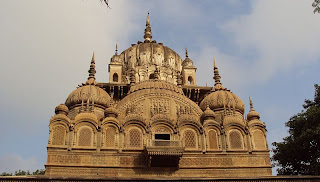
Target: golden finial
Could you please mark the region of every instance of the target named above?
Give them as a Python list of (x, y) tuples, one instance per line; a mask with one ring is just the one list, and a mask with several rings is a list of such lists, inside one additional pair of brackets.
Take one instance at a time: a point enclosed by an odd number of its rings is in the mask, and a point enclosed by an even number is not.
[(151, 31), (150, 20), (149, 15), (149, 11), (147, 17), (146, 22), (146, 26), (144, 34), (144, 37), (145, 41), (143, 42), (151, 42), (152, 36)]
[(90, 85), (94, 85), (96, 84), (95, 77), (96, 70), (95, 69), (95, 55), (93, 51), (92, 61), (91, 59), (90, 69), (88, 70), (89, 76), (87, 81), (86, 84)]
[(188, 58), (188, 52), (186, 47), (185, 50), (186, 58)]

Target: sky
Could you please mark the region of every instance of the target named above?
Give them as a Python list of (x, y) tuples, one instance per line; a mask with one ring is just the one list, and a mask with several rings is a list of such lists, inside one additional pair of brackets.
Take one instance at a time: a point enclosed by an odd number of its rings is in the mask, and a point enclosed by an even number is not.
[(285, 123), (295, 114), (301, 111), (304, 99), (314, 99), (314, 84), (319, 82), (320, 53), (319, 49), (320, 35), (320, 14), (313, 14), (312, 0), (207, 0), (198, 1), (190, 0), (134, 0), (109, 0), (110, 10), (98, 0), (0, 0), (0, 82), (0, 172), (13, 172), (19, 169), (33, 171), (37, 169), (44, 169), (49, 130), (48, 126), (50, 117), (54, 116), (54, 108), (65, 100), (78, 85), (86, 81), (92, 53), (95, 52), (97, 76), (97, 82), (108, 82), (108, 64), (117, 44), (120, 53), (133, 44), (143, 40), (146, 16), (149, 11), (153, 39), (173, 49), (184, 59), (184, 49), (188, 48), (188, 53), (197, 68), (197, 84), (201, 86), (213, 86), (213, 58), (215, 58), (219, 69), (222, 84), (242, 99), (246, 106), (246, 114), (249, 110), (249, 96), (252, 98), (255, 110), (259, 112), (267, 127), (267, 138), (270, 150), (273, 142), (279, 142), (288, 135)]

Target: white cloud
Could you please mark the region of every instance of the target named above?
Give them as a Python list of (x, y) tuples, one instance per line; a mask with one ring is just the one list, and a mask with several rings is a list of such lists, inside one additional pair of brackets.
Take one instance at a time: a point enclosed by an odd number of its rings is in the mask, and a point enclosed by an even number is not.
[[(237, 69), (255, 70), (255, 75), (253, 80), (268, 80), (278, 73), (283, 71), (287, 71), (293, 68), (307, 64), (312, 64), (320, 58), (320, 53), (317, 46), (320, 41), (320, 37), (319, 33), (320, 29), (319, 15), (314, 15), (312, 9), (312, 1), (288, 0), (279, 1), (275, 0), (259, 0), (257, 1), (252, 1), (252, 11), (250, 14), (241, 16), (234, 19), (222, 26), (222, 30), (228, 33), (234, 39), (235, 43), (241, 51), (253, 51), (257, 53), (257, 57), (249, 58), (251, 63), (248, 67), (242, 67), (237, 64), (233, 67), (238, 67)], [(253, 76), (242, 70), (243, 78), (249, 78)], [(239, 79), (243, 82), (252, 81), (249, 79)]]
[[(124, 45), (129, 45), (128, 40), (129, 36), (135, 33), (137, 29), (134, 17), (136, 5), (130, 1), (112, 1), (112, 9), (108, 9), (98, 1), (84, 1), (74, 0), (66, 1), (62, 0), (58, 1), (52, 1), (35, 0), (31, 1), (0, 1), (1, 10), (0, 15), (1, 28), (0, 33), (0, 62), (1, 66), (0, 79), (1, 83), (0, 99), (7, 101), (1, 103), (2, 107), (12, 108), (12, 112), (17, 112), (21, 115), (27, 114), (33, 117), (39, 115), (47, 114), (53, 113), (55, 106), (65, 101), (69, 93), (76, 88), (78, 84), (85, 82), (88, 76), (88, 71), (93, 50), (95, 51), (97, 72), (96, 77), (98, 82), (108, 82), (108, 77), (107, 66), (110, 58), (114, 53), (116, 43), (119, 43), (120, 47)], [(30, 119), (26, 122), (30, 123), (38, 120)], [(25, 122), (27, 121), (15, 121), (18, 122)]]
[(13, 173), (18, 170), (20, 169), (25, 171), (30, 170), (28, 171), (32, 172), (38, 169), (44, 169), (44, 166), (38, 162), (36, 158), (34, 157), (29, 158), (25, 159), (20, 156), (21, 155), (15, 154), (9, 154), (0, 157), (0, 173), (5, 172), (9, 173)]

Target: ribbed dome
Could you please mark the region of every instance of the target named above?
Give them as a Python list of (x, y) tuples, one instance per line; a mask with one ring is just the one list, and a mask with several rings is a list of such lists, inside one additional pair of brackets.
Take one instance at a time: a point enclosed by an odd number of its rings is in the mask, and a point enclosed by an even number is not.
[(176, 85), (162, 80), (146, 80), (148, 81), (139, 82), (138, 84), (131, 86), (129, 91), (128, 94), (130, 94), (137, 91), (147, 89), (159, 89), (172, 91), (177, 93), (183, 95), (183, 90)]
[(69, 111), (68, 107), (64, 104), (59, 104), (55, 109), (55, 113), (58, 114), (62, 114), (67, 115)]
[(70, 94), (66, 100), (65, 105), (71, 109), (76, 106), (78, 105), (85, 104), (93, 104), (102, 107), (102, 108), (109, 107), (110, 103), (110, 99), (111, 99), (107, 92), (100, 88), (100, 87), (96, 86), (97, 82), (95, 80), (95, 74), (96, 72), (95, 67), (95, 63), (94, 54), (93, 54), (89, 71), (89, 75), (88, 79), (86, 83), (79, 87)]
[(260, 119), (260, 115), (257, 111), (253, 110), (250, 110), (248, 114), (247, 113), (247, 118), (249, 121), (256, 118), (256, 119)]
[(115, 52), (116, 50), (115, 54), (111, 57), (110, 63), (113, 64), (121, 64), (120, 56), (118, 54), (118, 47), (116, 43), (116, 48)]
[(120, 56), (116, 54), (114, 55), (113, 55), (110, 61), (111, 64), (121, 64), (120, 57)]
[(193, 65), (193, 61), (189, 58), (188, 57), (183, 61), (182, 66), (185, 67), (192, 67)]
[(110, 97), (107, 92), (97, 86), (93, 85), (86, 85), (78, 88), (71, 93), (66, 100), (65, 104), (70, 108), (71, 108), (76, 105), (80, 105), (80, 104), (89, 102), (90, 104), (94, 103), (95, 105), (99, 105), (103, 107), (109, 107), (110, 103)]
[(169, 69), (177, 71), (181, 71), (181, 67), (182, 61), (181, 57), (174, 51), (168, 47), (163, 45), (162, 43), (151, 42), (147, 42), (145, 43), (139, 42), (138, 44), (134, 44), (129, 48), (122, 52), (118, 57), (115, 57), (111, 60), (113, 61), (117, 60), (117, 62), (121, 62), (123, 65), (127, 65), (124, 67), (124, 71), (140, 66), (146, 66), (144, 65), (152, 66), (150, 65), (160, 66), (164, 66), (168, 68)]
[(106, 109), (105, 110), (105, 116), (108, 117), (112, 117), (117, 118), (118, 114), (117, 108), (116, 110), (114, 107), (110, 107)]
[(215, 61), (214, 62), (214, 75), (215, 85), (211, 93), (202, 100), (200, 104), (200, 107), (203, 111), (208, 107), (214, 111), (218, 111), (226, 109), (230, 110), (234, 110), (240, 112), (242, 115), (244, 112), (244, 104), (242, 100), (237, 96), (229, 90), (223, 87), (220, 81), (220, 76)]
[(205, 111), (203, 113), (201, 117), (205, 120), (208, 119), (214, 119), (215, 117), (214, 113), (208, 106)]
[(216, 90), (218, 91), (214, 91), (210, 94), (204, 98), (200, 104), (200, 108), (203, 110), (205, 110), (208, 105), (213, 111), (217, 111), (222, 110), (225, 108), (234, 109), (238, 111), (243, 114), (244, 112), (244, 104), (242, 100), (237, 96), (233, 93), (227, 90)]
[(193, 65), (193, 61), (188, 57), (188, 53), (186, 48), (186, 57), (184, 61), (182, 62), (182, 66), (185, 67), (195, 67)]

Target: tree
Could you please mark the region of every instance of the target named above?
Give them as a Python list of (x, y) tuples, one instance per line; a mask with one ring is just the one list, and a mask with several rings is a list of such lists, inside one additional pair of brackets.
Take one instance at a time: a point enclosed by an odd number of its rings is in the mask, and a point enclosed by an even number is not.
[(99, 0), (104, 3), (105, 3), (108, 8), (110, 8), (109, 4), (109, 0)]
[(312, 5), (315, 9), (314, 8), (314, 13), (316, 13), (316, 12), (320, 13), (320, 0), (314, 0), (314, 1)]
[(4, 172), (0, 174), (0, 176), (12, 176), (14, 174), (10, 173), (8, 173)]
[(280, 167), (277, 171), (281, 175), (296, 175), (300, 174), (307, 175), (320, 175), (320, 85), (314, 84), (315, 90), (314, 100), (305, 100), (305, 104), (303, 106), (304, 110), (297, 114), (291, 117), (289, 121), (285, 123), (288, 128), (289, 126), (289, 136), (285, 137), (282, 142), (275, 142), (272, 144), (275, 148), (272, 149), (274, 154), (272, 158), (274, 164)]
[(0, 176), (19, 176), (34, 175), (43, 175), (45, 174), (45, 170), (43, 169), (38, 170), (40, 169), (38, 169), (35, 171), (31, 173), (29, 170), (25, 171), (20, 169), (17, 172), (16, 170), (14, 174), (5, 172), (1, 173)]

